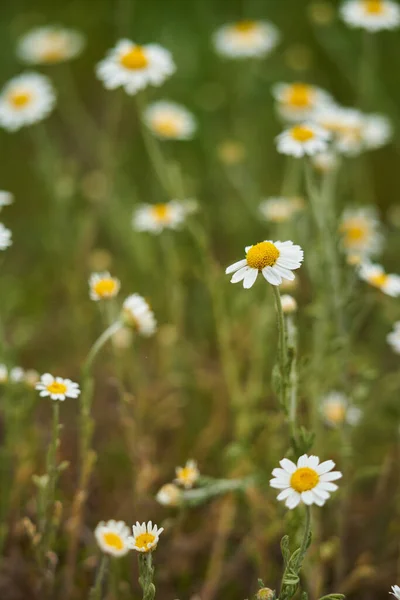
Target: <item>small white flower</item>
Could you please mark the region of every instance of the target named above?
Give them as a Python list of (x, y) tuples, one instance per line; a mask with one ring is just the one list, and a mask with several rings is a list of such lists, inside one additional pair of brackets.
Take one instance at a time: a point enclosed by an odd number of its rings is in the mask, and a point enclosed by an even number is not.
[(29, 369), (25, 371), (24, 376), (24, 382), (30, 387), (35, 389), (36, 385), (40, 379), (40, 376), (38, 372), (34, 369)]
[(280, 34), (277, 28), (271, 23), (264, 21), (243, 20), (235, 23), (225, 25), (220, 28), (214, 33), (213, 40), (216, 51), (222, 56), (230, 58), (264, 57), (270, 53), (278, 43), (280, 39)]
[(393, 330), (387, 335), (386, 339), (388, 343), (396, 354), (400, 354), (400, 321), (398, 321), (394, 323)]
[(5, 364), (0, 364), (0, 384), (3, 384), (7, 382), (8, 380), (8, 370)]
[(325, 129), (311, 123), (303, 123), (294, 126), (281, 133), (276, 139), (278, 152), (287, 155), (291, 155), (299, 158), (306, 155), (314, 155), (327, 150), (330, 133)]
[(49, 397), (53, 400), (58, 400), (63, 401), (67, 398), (77, 398), (80, 394), (79, 385), (69, 379), (64, 379), (60, 377), (55, 377), (48, 373), (41, 375), (40, 381), (36, 385), (36, 390), (40, 391), (40, 397)]
[(11, 205), (14, 201), (14, 197), (13, 194), (7, 191), (0, 190), (0, 212), (3, 207)]
[(24, 380), (25, 372), (21, 367), (14, 367), (10, 370), (9, 374), (9, 378), (10, 382), (16, 383), (20, 383)]
[(386, 29), (388, 30), (397, 28), (400, 23), (400, 8), (397, 3), (390, 0), (347, 0), (341, 7), (340, 12), (342, 18), (348, 26), (355, 28), (361, 28), (371, 32), (375, 32)]
[(89, 283), (90, 297), (92, 300), (97, 301), (104, 299), (109, 299), (114, 297), (118, 294), (120, 287), (120, 281), (116, 278), (112, 277), (109, 272), (105, 272), (101, 273), (92, 273), (89, 279)]
[(66, 61), (76, 57), (80, 54), (84, 46), (84, 38), (82, 34), (75, 30), (54, 26), (38, 27), (30, 31), (19, 39), (17, 49), (17, 54), (22, 61), (32, 64), (54, 64)]
[(315, 86), (299, 82), (290, 84), (280, 83), (275, 84), (272, 89), (273, 96), (277, 101), (277, 108), (280, 115), (285, 119), (289, 121), (302, 121), (311, 119), (315, 110), (322, 106), (333, 103), (332, 96), (325, 91)]
[(133, 230), (140, 231), (145, 231), (157, 234), (161, 233), (165, 229), (176, 229), (180, 227), (184, 221), (188, 213), (183, 202), (173, 200), (167, 203), (152, 204), (143, 204), (138, 206), (134, 211), (132, 222)]
[(327, 424), (332, 427), (337, 427), (345, 423), (352, 426), (357, 425), (362, 415), (362, 411), (357, 407), (349, 405), (349, 401), (346, 395), (337, 391), (332, 391), (322, 399), (321, 412), (324, 419)]
[(338, 162), (337, 156), (334, 152), (330, 151), (326, 151), (317, 154), (311, 157), (311, 161), (315, 169), (324, 173), (331, 171), (337, 166)]
[(173, 483), (169, 483), (161, 487), (156, 496), (156, 500), (161, 504), (167, 506), (177, 506), (181, 503), (182, 494), (181, 490)]
[(157, 323), (155, 319), (154, 314), (149, 305), (143, 297), (138, 294), (133, 294), (126, 298), (123, 304), (123, 315), (124, 321), (138, 331), (139, 334), (145, 337), (151, 337), (155, 332), (157, 327)]
[(400, 296), (400, 276), (396, 274), (387, 274), (382, 266), (378, 264), (365, 263), (360, 266), (359, 273), (360, 278), (367, 282), (371, 285), (379, 289), (387, 295), (394, 297)]
[(365, 115), (364, 122), (363, 137), (366, 148), (371, 149), (377, 149), (387, 144), (393, 136), (393, 128), (390, 121), (386, 116), (378, 114)]
[(53, 87), (50, 81), (46, 76), (32, 72), (28, 72), (13, 78), (4, 86), (0, 94), (0, 126), (10, 131), (14, 131), (42, 120), (54, 109), (56, 99)]
[(164, 528), (158, 528), (156, 524), (153, 527), (152, 521), (149, 521), (146, 526), (146, 523), (139, 524), (139, 522), (132, 526), (133, 536), (128, 539), (129, 548), (142, 552), (146, 552), (153, 551), (156, 547), (158, 543), (160, 534), (164, 531)]
[(135, 94), (149, 85), (159, 86), (170, 76), (175, 72), (176, 68), (170, 52), (161, 46), (154, 44), (140, 46), (129, 40), (123, 39), (109, 52), (105, 59), (98, 64), (96, 68), (97, 77), (102, 81), (106, 89), (115, 89), (122, 86), (129, 95)]
[(111, 520), (107, 522), (100, 522), (97, 526), (94, 533), (97, 542), (101, 550), (105, 553), (117, 557), (122, 557), (128, 553), (130, 549), (128, 543), (130, 535), (130, 528), (122, 521)]
[(184, 107), (176, 103), (168, 101), (158, 101), (148, 106), (144, 113), (144, 119), (147, 125), (153, 133), (162, 139), (179, 140), (188, 140), (192, 138), (196, 129), (196, 122), (193, 114)]
[(197, 463), (193, 460), (187, 460), (185, 467), (175, 467), (176, 475), (175, 482), (184, 487), (188, 489), (192, 488), (200, 476), (200, 472), (197, 466)]
[(262, 201), (259, 207), (260, 213), (266, 220), (277, 223), (288, 221), (294, 214), (301, 210), (304, 206), (302, 199), (295, 197), (271, 197)]
[(1, 222), (0, 224), (0, 250), (4, 250), (12, 245), (12, 234), (10, 230), (5, 227)]
[[(359, 260), (366, 259), (380, 252), (382, 247), (383, 239), (380, 230), (380, 223), (375, 206), (364, 206), (366, 207), (349, 208), (345, 209), (340, 220), (339, 231), (341, 235), (341, 241), (343, 248), (347, 255)], [(353, 263), (358, 261), (352, 260)]]
[(281, 297), (281, 301), (282, 309), (285, 314), (289, 314), (293, 313), (297, 311), (297, 303), (295, 299), (291, 295), (287, 294), (283, 294)]
[(280, 285), (283, 279), (293, 280), (295, 276), (291, 271), (299, 268), (303, 260), (303, 251), (300, 246), (294, 245), (292, 241), (279, 242), (264, 241), (257, 244), (245, 248), (246, 258), (235, 263), (228, 267), (225, 272), (228, 274), (233, 273), (231, 280), (232, 283), (243, 281), (243, 287), (247, 289), (252, 287), (256, 280), (260, 272), (268, 282), (273, 285)]
[(332, 482), (342, 477), (342, 474), (338, 471), (331, 471), (336, 464), (331, 460), (320, 463), (320, 459), (316, 456), (309, 456), (305, 453), (297, 460), (297, 465), (290, 460), (285, 458), (280, 461), (281, 468), (275, 468), (272, 473), (274, 477), (270, 482), (271, 487), (282, 490), (277, 497), (278, 500), (285, 500), (285, 504), (289, 509), (293, 509), (301, 502), (309, 505), (316, 504), (320, 506), (324, 505), (325, 501), (330, 497), (330, 493), (338, 489), (338, 486)]
[(400, 600), (400, 587), (397, 585), (393, 585), (391, 589), (392, 589), (392, 593), (391, 591), (390, 594), (394, 595), (397, 600)]

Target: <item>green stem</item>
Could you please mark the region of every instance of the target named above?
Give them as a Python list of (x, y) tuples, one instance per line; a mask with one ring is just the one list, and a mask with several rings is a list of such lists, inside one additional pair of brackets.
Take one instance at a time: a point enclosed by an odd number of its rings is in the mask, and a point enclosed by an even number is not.
[(287, 337), (284, 316), (280, 295), (279, 287), (274, 285), (272, 287), (274, 295), (278, 326), (279, 344), (279, 368), (281, 381), (280, 382), (280, 400), (282, 409), (287, 413), (287, 383), (286, 379), (287, 355)]
[(311, 510), (310, 506), (306, 505), (305, 504), (306, 516), (304, 530), (300, 551), (297, 563), (297, 568), (299, 572), (300, 570), (306, 553), (309, 546), (310, 541), (311, 523)]
[(140, 553), (138, 557), (139, 567), (139, 583), (143, 591), (143, 600), (154, 600), (156, 590), (155, 586), (153, 582), (154, 572), (154, 568), (152, 562), (152, 552)]
[(123, 321), (117, 320), (103, 332), (93, 345), (89, 352), (85, 362), (83, 366), (83, 372), (86, 377), (89, 372), (98, 353), (109, 339), (118, 331), (123, 327)]
[(94, 585), (91, 590), (89, 596), (89, 600), (101, 600), (102, 594), (102, 588), (106, 573), (108, 565), (109, 560), (108, 556), (104, 555), (101, 560), (96, 576)]

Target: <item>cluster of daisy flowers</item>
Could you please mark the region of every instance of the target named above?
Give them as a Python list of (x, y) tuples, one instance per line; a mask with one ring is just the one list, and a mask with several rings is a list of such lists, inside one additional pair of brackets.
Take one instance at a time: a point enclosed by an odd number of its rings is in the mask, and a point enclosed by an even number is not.
[(9, 368), (4, 364), (0, 364), (0, 384), (22, 384), (26, 385), (31, 388), (35, 388), (36, 385), (39, 379), (39, 373), (34, 369), (24, 369), (21, 367), (17, 366)]
[(103, 553), (118, 557), (122, 557), (132, 550), (142, 553), (152, 552), (156, 549), (160, 535), (165, 530), (152, 523), (152, 521), (140, 523), (138, 522), (130, 529), (125, 522), (119, 521), (111, 520), (107, 522), (102, 521), (97, 526), (94, 533), (97, 542)]
[[(10, 230), (6, 228), (4, 224), (0, 222), (0, 251), (5, 250), (12, 245), (12, 234)], [(10, 205), (13, 203), (14, 199), (13, 195), (9, 191), (0, 190), (0, 211), (5, 207)]]
[(173, 483), (168, 483), (162, 486), (156, 495), (156, 498), (159, 503), (166, 506), (176, 506), (180, 504), (182, 499), (182, 489), (187, 490), (191, 489), (199, 482), (200, 474), (196, 461), (189, 459), (183, 467), (179, 466), (175, 468), (175, 474), (176, 476)]

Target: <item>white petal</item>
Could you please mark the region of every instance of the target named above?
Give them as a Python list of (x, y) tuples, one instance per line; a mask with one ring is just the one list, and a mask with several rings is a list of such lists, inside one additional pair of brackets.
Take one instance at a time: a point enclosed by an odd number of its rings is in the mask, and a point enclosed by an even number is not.
[(249, 268), (248, 266), (244, 266), (234, 273), (230, 281), (232, 282), (230, 283), (236, 283), (244, 279), (245, 276)]
[(317, 471), (319, 475), (325, 474), (326, 473), (334, 468), (335, 464), (332, 460), (328, 460), (321, 463), (318, 467)]
[(271, 267), (265, 267), (262, 271), (262, 273), (264, 277), (270, 284), (274, 285), (278, 285), (283, 282), (279, 274), (274, 271)]
[(321, 481), (320, 481), (316, 488), (317, 491), (321, 490), (324, 491), (329, 492), (333, 492), (337, 490), (338, 488), (339, 487), (335, 484), (329, 482)]
[(243, 259), (227, 267), (225, 273), (228, 274), (232, 273), (235, 271), (236, 271), (247, 264), (247, 263), (246, 259)]
[(273, 475), (277, 478), (279, 478), (283, 480), (290, 481), (290, 473), (289, 473), (283, 469), (279, 468), (274, 468), (272, 472), (272, 476)]
[(295, 491), (293, 491), (286, 501), (286, 507), (290, 509), (294, 509), (300, 502), (301, 498), (300, 494)]
[(290, 460), (285, 458), (280, 461), (280, 464), (284, 471), (285, 471), (291, 474), (295, 472), (296, 468), (296, 465)]
[(307, 505), (312, 505), (314, 501), (314, 496), (311, 490), (306, 491), (301, 493), (301, 498), (303, 502)]
[(305, 455), (300, 456), (297, 462), (297, 467), (299, 468), (303, 468), (308, 466), (308, 456), (307, 454), (303, 454)]
[(329, 472), (324, 474), (320, 476), (320, 480), (324, 482), (334, 481), (341, 478), (342, 477), (342, 473), (337, 471), (332, 471), (334, 472)]
[(319, 464), (319, 459), (317, 456), (313, 455), (309, 456), (309, 462), (308, 466), (311, 468), (316, 470)]
[(270, 480), (270, 486), (277, 489), (284, 489), (288, 487), (288, 486), (287, 482), (277, 478)]
[(258, 275), (258, 270), (253, 268), (249, 268), (243, 280), (243, 286), (246, 290), (252, 287), (256, 280)]
[(295, 279), (295, 275), (288, 269), (281, 266), (277, 263), (276, 263), (273, 268), (275, 272), (276, 272), (283, 278), (287, 279), (291, 281)]
[(283, 500), (285, 499), (293, 493), (293, 489), (289, 487), (288, 487), (278, 494), (277, 499), (278, 501)]

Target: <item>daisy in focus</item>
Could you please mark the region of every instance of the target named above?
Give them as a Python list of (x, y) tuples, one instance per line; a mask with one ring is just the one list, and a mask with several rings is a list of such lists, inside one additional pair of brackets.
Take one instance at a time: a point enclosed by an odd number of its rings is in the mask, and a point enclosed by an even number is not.
[(278, 43), (280, 39), (280, 35), (278, 29), (271, 23), (264, 21), (243, 20), (235, 23), (224, 25), (215, 32), (213, 38), (214, 46), (218, 54), (225, 57), (233, 58), (264, 57), (270, 53)]
[(274, 85), (272, 89), (273, 95), (277, 102), (278, 113), (285, 119), (289, 121), (303, 121), (311, 118), (316, 109), (327, 104), (333, 103), (332, 97), (325, 91), (315, 86), (299, 82), (290, 84), (280, 83)]
[(187, 489), (192, 488), (200, 476), (200, 472), (197, 466), (197, 463), (193, 460), (187, 460), (185, 467), (176, 467), (176, 475), (175, 482)]
[(152, 204), (142, 204), (135, 209), (132, 220), (133, 229), (137, 231), (145, 231), (157, 234), (161, 233), (165, 229), (178, 229), (184, 221), (187, 214), (184, 203), (173, 200), (167, 203)]
[(130, 549), (128, 544), (128, 540), (130, 536), (130, 528), (122, 521), (111, 520), (107, 522), (100, 522), (97, 526), (94, 533), (97, 542), (102, 552), (109, 554), (115, 557), (122, 557), (128, 553)]
[(118, 293), (120, 289), (120, 281), (116, 278), (112, 277), (109, 272), (105, 272), (101, 273), (92, 273), (89, 279), (89, 290), (90, 298), (95, 301), (106, 299), (114, 298)]
[(176, 68), (170, 52), (157, 44), (151, 44), (142, 46), (124, 38), (118, 42), (114, 48), (110, 50), (106, 58), (97, 65), (96, 70), (97, 77), (102, 81), (106, 89), (114, 89), (123, 87), (127, 94), (132, 95), (150, 85), (159, 86), (170, 76), (175, 72)]
[(243, 287), (247, 289), (251, 288), (255, 282), (259, 273), (271, 284), (276, 286), (281, 284), (283, 279), (293, 280), (295, 277), (292, 271), (299, 268), (303, 260), (304, 253), (300, 246), (294, 245), (292, 241), (279, 242), (264, 241), (245, 248), (246, 258), (239, 261), (229, 266), (225, 272), (228, 274), (233, 273), (231, 280), (232, 283), (243, 281)]
[(358, 208), (349, 208), (344, 211), (340, 221), (339, 230), (342, 246), (347, 255), (351, 258), (351, 263), (356, 263), (363, 259), (368, 258), (380, 252), (382, 247), (383, 238), (380, 232), (380, 224), (375, 207), (370, 206)]
[(6, 249), (12, 245), (12, 234), (10, 230), (5, 227), (1, 222), (0, 224), (0, 251)]
[(278, 500), (284, 500), (287, 508), (293, 509), (301, 502), (307, 505), (317, 504), (319, 506), (323, 506), (326, 500), (330, 497), (330, 493), (337, 490), (338, 486), (332, 482), (342, 477), (342, 472), (332, 470), (336, 464), (331, 460), (320, 463), (320, 459), (316, 456), (308, 456), (306, 453), (297, 460), (297, 465), (290, 460), (285, 458), (280, 461), (281, 468), (275, 468), (272, 473), (274, 478), (270, 480), (271, 487), (282, 490), (277, 497)]
[(184, 107), (176, 103), (165, 101), (158, 101), (147, 107), (144, 113), (144, 119), (148, 127), (155, 135), (161, 139), (180, 140), (188, 140), (192, 138), (196, 130), (196, 122), (193, 115)]
[(391, 587), (392, 591), (390, 594), (394, 595), (397, 600), (400, 600), (400, 586), (396, 585), (395, 585)]
[(172, 483), (170, 483), (162, 486), (156, 495), (156, 499), (161, 505), (168, 506), (177, 506), (180, 504), (182, 496), (182, 491), (178, 487), (178, 486)]
[(49, 397), (55, 401), (63, 401), (67, 398), (77, 398), (80, 394), (79, 385), (69, 379), (64, 379), (60, 377), (55, 377), (48, 373), (41, 375), (40, 381), (35, 386), (40, 393), (40, 397)]
[(284, 131), (276, 137), (277, 148), (278, 152), (287, 155), (291, 155), (298, 158), (307, 155), (311, 156), (327, 150), (329, 141), (331, 134), (325, 129), (317, 125), (310, 123), (303, 123), (294, 126)]
[(352, 426), (357, 425), (362, 415), (362, 411), (357, 407), (349, 406), (349, 402), (347, 396), (340, 392), (332, 391), (322, 400), (321, 409), (321, 413), (326, 424), (332, 427), (339, 427), (345, 423)]
[(268, 221), (276, 223), (280, 223), (288, 221), (295, 214), (303, 208), (304, 208), (304, 204), (301, 198), (293, 197), (271, 197), (261, 202), (259, 209), (262, 216)]
[(164, 531), (164, 528), (158, 528), (157, 525), (153, 525), (151, 520), (147, 524), (144, 522), (140, 525), (138, 521), (132, 528), (133, 532), (133, 536), (130, 537), (128, 541), (129, 547), (140, 552), (147, 552), (155, 550), (158, 543), (160, 534)]
[(52, 84), (46, 76), (32, 72), (28, 72), (11, 79), (3, 88), (0, 94), (0, 126), (10, 131), (14, 131), (42, 120), (50, 114), (55, 105), (55, 95)]
[(354, 28), (361, 28), (371, 32), (375, 32), (386, 29), (388, 30), (397, 28), (400, 23), (400, 8), (397, 3), (391, 0), (347, 0), (341, 5), (340, 12), (342, 18), (347, 25)]
[(17, 47), (17, 54), (20, 59), (26, 63), (33, 64), (44, 64), (42, 65), (54, 64), (67, 61), (74, 58), (80, 54), (84, 46), (84, 38), (82, 34), (75, 30), (54, 26), (47, 26), (33, 29), (19, 39)]
[(0, 190), (0, 212), (3, 207), (11, 205), (14, 201), (14, 195), (7, 191)]
[(387, 335), (386, 339), (388, 343), (396, 354), (400, 354), (400, 321), (398, 321), (394, 323), (393, 330)]
[(374, 287), (378, 288), (384, 293), (392, 297), (396, 297), (400, 296), (400, 276), (396, 274), (387, 274), (382, 266), (378, 264), (365, 263), (360, 266), (359, 273), (360, 278)]
[(125, 299), (122, 310), (124, 322), (135, 329), (139, 334), (145, 337), (149, 337), (153, 335), (157, 328), (157, 323), (155, 319), (154, 314), (149, 305), (143, 297), (138, 294), (133, 294)]

